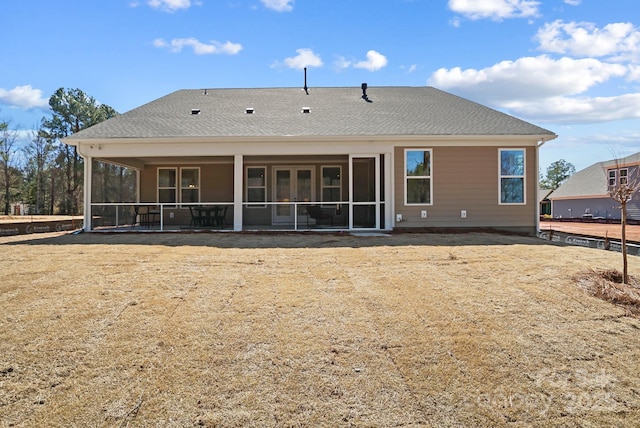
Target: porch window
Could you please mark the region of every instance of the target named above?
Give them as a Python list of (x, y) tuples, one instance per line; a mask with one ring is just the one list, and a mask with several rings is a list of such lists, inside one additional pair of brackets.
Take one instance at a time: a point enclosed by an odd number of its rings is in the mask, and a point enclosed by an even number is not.
[(525, 149), (499, 149), (499, 169), (500, 204), (525, 204)]
[(181, 203), (196, 203), (200, 202), (200, 168), (181, 168)]
[(249, 167), (246, 171), (246, 201), (253, 204), (248, 206), (250, 208), (265, 208), (267, 204), (254, 204), (257, 203), (262, 203), (266, 202), (266, 167)]
[(405, 149), (405, 205), (432, 205), (432, 149)]
[(341, 193), (342, 188), (341, 183), (341, 166), (322, 166), (322, 171), (321, 192), (322, 202), (339, 202), (342, 200)]
[(158, 203), (177, 203), (177, 168), (158, 168)]

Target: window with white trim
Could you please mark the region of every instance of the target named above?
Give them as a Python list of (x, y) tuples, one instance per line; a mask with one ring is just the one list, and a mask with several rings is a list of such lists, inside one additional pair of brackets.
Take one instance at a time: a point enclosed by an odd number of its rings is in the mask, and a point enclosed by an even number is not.
[[(246, 201), (252, 203), (266, 202), (266, 197), (267, 193), (266, 188), (266, 167), (248, 167), (246, 170)], [(247, 206), (250, 208), (265, 208), (266, 204), (254, 204)]]
[(609, 178), (609, 186), (612, 187), (616, 185), (617, 177), (617, 175), (616, 170), (609, 170), (609, 174), (608, 172)]
[(628, 169), (624, 168), (619, 170), (619, 176), (620, 174), (619, 183), (620, 185), (624, 185), (628, 184)]
[(200, 168), (181, 168), (180, 173), (181, 180), (180, 181), (180, 201), (183, 203), (191, 204), (200, 202)]
[(157, 199), (159, 203), (177, 203), (177, 168), (158, 168), (158, 178)]
[(525, 149), (499, 149), (499, 183), (500, 193), (499, 197), (500, 204), (525, 204)]
[(321, 200), (323, 203), (332, 202), (339, 202), (342, 200), (341, 193), (342, 188), (341, 183), (342, 183), (341, 179), (342, 175), (340, 166), (322, 166), (321, 171), (322, 176), (321, 185)]
[(432, 149), (411, 149), (405, 149), (404, 164), (405, 177), (404, 181), (405, 187), (405, 205), (432, 205), (432, 191), (433, 187), (432, 174)]

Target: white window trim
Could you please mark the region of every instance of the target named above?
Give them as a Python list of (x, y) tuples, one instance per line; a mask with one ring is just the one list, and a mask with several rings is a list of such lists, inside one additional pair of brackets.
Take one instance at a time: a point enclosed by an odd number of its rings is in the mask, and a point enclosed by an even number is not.
[[(433, 186), (434, 166), (433, 149), (431, 148), (411, 147), (413, 148), (405, 148), (403, 156), (403, 164), (404, 166), (403, 171), (404, 181), (403, 185), (404, 189), (404, 202), (405, 206), (433, 206), (434, 202)], [(426, 151), (430, 152), (430, 176), (407, 176), (407, 151)], [(422, 179), (426, 178), (430, 179), (430, 201), (427, 203), (408, 203), (408, 192), (407, 183), (409, 178), (416, 179)]]
[[(330, 189), (329, 188), (333, 189), (338, 188), (339, 190), (339, 201), (327, 201), (327, 204), (335, 204), (342, 201), (342, 188), (343, 182), (342, 165), (321, 165), (320, 189), (320, 193), (321, 203), (324, 203), (324, 188)], [(333, 185), (325, 186), (323, 181), (324, 177), (324, 168), (338, 168), (339, 170), (340, 184), (337, 186)]]
[(617, 182), (617, 170), (613, 169), (608, 171), (608, 185), (611, 187), (615, 186)]
[[(198, 182), (196, 183), (196, 187), (198, 191), (197, 194), (197, 201), (194, 203), (200, 203), (201, 199), (201, 167), (181, 167), (179, 170), (179, 176), (178, 178), (180, 183), (179, 194), (179, 203), (181, 208), (188, 208), (189, 204), (193, 204), (190, 202), (182, 202), (183, 196), (182, 194), (184, 189), (190, 190), (191, 188), (182, 186), (182, 174), (184, 170), (198, 170)], [(181, 206), (184, 204), (188, 205), (185, 207)]]
[[(175, 195), (176, 199), (174, 203), (170, 205), (166, 205), (165, 208), (170, 208), (175, 207), (179, 200), (179, 185), (178, 180), (180, 179), (179, 175), (179, 168), (175, 167), (157, 167), (156, 188), (156, 201), (159, 203), (163, 203), (170, 204), (165, 202), (160, 202), (160, 190), (168, 190), (172, 189), (175, 190)], [(160, 172), (163, 170), (171, 170), (175, 172), (175, 187), (161, 187), (159, 182), (160, 178)]]
[[(527, 185), (526, 172), (527, 152), (525, 148), (518, 147), (516, 148), (500, 148), (498, 151), (498, 204), (500, 205), (507, 206), (526, 205), (527, 201)], [(507, 151), (519, 151), (523, 152), (523, 175), (501, 175), (502, 161), (502, 153)], [(502, 178), (523, 178), (523, 202), (502, 202)]]
[[(245, 184), (246, 182), (245, 191), (245, 201), (249, 203), (249, 189), (253, 189), (262, 188), (264, 191), (264, 205), (259, 205), (252, 203), (251, 205), (247, 205), (246, 208), (251, 209), (263, 209), (267, 207), (266, 202), (268, 202), (267, 187), (267, 166), (247, 166), (245, 169)], [(248, 173), (250, 169), (262, 169), (264, 177), (264, 182), (262, 186), (250, 186)]]
[[(628, 184), (628, 168), (620, 168), (619, 171), (619, 178), (618, 183), (619, 185)], [(623, 178), (625, 182), (624, 184), (623, 182)], [(623, 173), (624, 171), (624, 175)]]

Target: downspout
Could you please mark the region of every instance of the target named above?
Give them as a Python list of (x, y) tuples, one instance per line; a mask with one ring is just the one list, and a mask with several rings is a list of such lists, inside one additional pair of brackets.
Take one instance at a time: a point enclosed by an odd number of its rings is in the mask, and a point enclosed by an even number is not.
[(539, 174), (540, 176), (539, 165), (539, 151), (541, 147), (546, 143), (543, 137), (536, 146), (536, 162), (535, 160), (536, 178), (535, 182), (536, 184), (536, 216), (535, 220), (536, 228), (536, 234), (539, 235), (541, 231), (540, 222), (540, 201), (539, 197), (540, 189)]

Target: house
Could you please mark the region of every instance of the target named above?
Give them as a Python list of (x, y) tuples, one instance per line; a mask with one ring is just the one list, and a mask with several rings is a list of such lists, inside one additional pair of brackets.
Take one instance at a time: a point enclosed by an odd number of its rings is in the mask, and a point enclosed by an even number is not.
[(540, 212), (539, 212), (541, 216), (551, 216), (551, 202), (549, 197), (553, 190), (540, 187), (538, 190), (539, 206)]
[[(637, 182), (640, 165), (640, 153), (623, 158), (599, 162), (575, 173), (548, 196), (552, 203), (552, 217), (558, 219), (579, 219), (588, 220), (592, 219), (606, 221), (619, 221), (621, 217), (620, 204), (611, 198), (609, 191), (611, 187), (624, 183)], [(640, 220), (640, 206), (633, 198), (627, 205), (628, 219), (633, 220)]]
[[(225, 209), (220, 226), (231, 230), (305, 230), (310, 229), (381, 230), (420, 228), (437, 229), (493, 228), (535, 235), (538, 224), (538, 148), (557, 136), (546, 129), (432, 87), (369, 87), (363, 83), (360, 87), (179, 90), (63, 139), (66, 144), (75, 146), (85, 161), (85, 231), (100, 227), (106, 217), (112, 217), (108, 224), (119, 226), (130, 218), (121, 208), (135, 204), (155, 208), (153, 221), (163, 230), (194, 226), (193, 207), (214, 205)], [(92, 199), (92, 176), (93, 160), (124, 166), (137, 171), (137, 200), (116, 203)], [(320, 205), (331, 222), (310, 217), (306, 207)], [(115, 214), (107, 215), (108, 208), (115, 207)], [(136, 225), (140, 217), (129, 220)]]

